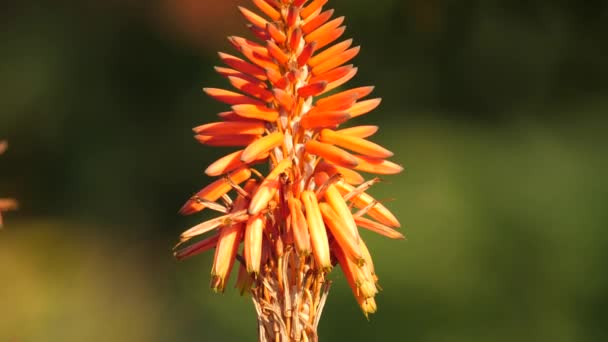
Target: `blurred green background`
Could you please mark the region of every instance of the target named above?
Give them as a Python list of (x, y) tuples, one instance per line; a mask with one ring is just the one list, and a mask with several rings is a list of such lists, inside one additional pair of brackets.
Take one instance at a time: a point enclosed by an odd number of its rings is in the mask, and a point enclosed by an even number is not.
[[(608, 57), (608, 5), (607, 1), (421, 0), (331, 0), (330, 5), (347, 18), (347, 35), (363, 46), (357, 61), (359, 74), (350, 85), (376, 85), (375, 94), (384, 98), (382, 108), (356, 122), (378, 124), (383, 128), (375, 140), (392, 149), (406, 170), (371, 191), (380, 199), (396, 199), (388, 204), (401, 219), (409, 241), (391, 241), (366, 233), (384, 290), (378, 297), (379, 312), (366, 322), (339, 272), (332, 275), (335, 283), (319, 330), (323, 341), (606, 341), (608, 337), (608, 207)], [(175, 213), (184, 201), (210, 180), (202, 172), (210, 162), (227, 151), (197, 145), (189, 128), (212, 120), (224, 107), (201, 94), (202, 86), (227, 86), (227, 82), (212, 72), (218, 50), (232, 51), (224, 36), (246, 33), (235, 6), (249, 1), (168, 0), (60, 1), (4, 1), (0, 6), (0, 138), (9, 139), (10, 149), (0, 160), (0, 195), (19, 199), (22, 209), (5, 217), (6, 228), (0, 232), (0, 341), (236, 341), (256, 339), (255, 320), (251, 302), (232, 291), (217, 296), (208, 289), (212, 252), (179, 264), (172, 259), (171, 248), (182, 230), (209, 216), (181, 217)]]

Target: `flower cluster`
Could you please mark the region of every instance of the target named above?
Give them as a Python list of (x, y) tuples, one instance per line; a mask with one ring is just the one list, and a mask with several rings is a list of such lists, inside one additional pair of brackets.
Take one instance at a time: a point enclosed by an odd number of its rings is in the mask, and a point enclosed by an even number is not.
[[(3, 225), (2, 212), (17, 209), (17, 203), (16, 201), (12, 199), (0, 198), (0, 229)], [(0, 155), (2, 155), (6, 150), (8, 146), (7, 142), (5, 141), (0, 141)]]
[[(219, 114), (221, 121), (194, 127), (195, 138), (202, 144), (213, 146), (232, 146), (239, 149), (213, 162), (205, 171), (206, 175), (220, 178), (193, 195), (180, 210), (180, 214), (191, 215), (207, 208), (223, 214), (182, 232), (175, 254), (180, 260), (215, 247), (211, 287), (222, 292), (234, 264), (238, 259), (240, 267), (237, 286), (243, 291), (251, 291), (261, 310), (272, 310), (275, 301), (280, 312), (300, 312), (311, 320), (322, 308), (320, 297), (326, 274), (338, 263), (365, 315), (376, 311), (377, 278), (370, 253), (359, 233), (360, 227), (394, 239), (402, 239), (403, 235), (395, 230), (400, 224), (390, 211), (366, 192), (378, 179), (365, 180), (359, 172), (384, 175), (400, 173), (402, 167), (388, 160), (394, 153), (367, 139), (378, 131), (376, 126), (339, 127), (347, 121), (369, 113), (381, 103), (379, 98), (365, 99), (374, 89), (370, 86), (341, 90), (342, 86), (355, 76), (357, 68), (347, 63), (359, 53), (359, 47), (352, 47), (353, 39), (336, 42), (344, 34), (343, 17), (332, 19), (333, 10), (323, 10), (327, 0), (251, 0), (263, 16), (242, 7), (238, 7), (257, 41), (231, 35), (229, 40), (241, 56), (219, 53), (223, 66), (215, 68), (237, 91), (205, 87), (206, 95), (231, 106), (230, 110)], [(184, 247), (185, 241), (210, 232), (210, 236)], [(252, 167), (257, 164), (269, 164), (269, 172), (265, 175)], [(298, 308), (294, 300), (302, 301)]]

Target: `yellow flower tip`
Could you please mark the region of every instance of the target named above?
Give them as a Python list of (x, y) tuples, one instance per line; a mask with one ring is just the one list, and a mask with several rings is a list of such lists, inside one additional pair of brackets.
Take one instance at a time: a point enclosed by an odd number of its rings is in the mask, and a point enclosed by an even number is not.
[(403, 171), (403, 167), (390, 161), (382, 159), (374, 158), (366, 156), (358, 155), (354, 155), (355, 160), (357, 160), (358, 164), (355, 168), (357, 170), (377, 174), (381, 174), (388, 175), (397, 174)]
[(367, 298), (372, 297), (374, 297), (378, 292), (378, 291), (373, 281), (374, 280), (365, 280), (359, 285), (358, 289), (363, 296)]
[(359, 304), (361, 309), (363, 312), (367, 320), (368, 319), (369, 321), (369, 314), (372, 314), (377, 312), (377, 307), (374, 297), (369, 297), (371, 298), (357, 298)]
[(321, 272), (326, 273), (324, 274), (328, 274), (332, 272), (333, 268), (332, 266), (325, 266), (321, 268)]
[(225, 290), (225, 279), (223, 279), (219, 276), (215, 275), (212, 274), (210, 284), (210, 288), (216, 293), (223, 293)]

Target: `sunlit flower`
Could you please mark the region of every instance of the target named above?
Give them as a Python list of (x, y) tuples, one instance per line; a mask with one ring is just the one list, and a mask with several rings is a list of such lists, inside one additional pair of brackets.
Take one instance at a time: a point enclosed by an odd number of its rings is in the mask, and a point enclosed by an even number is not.
[[(2, 212), (13, 210), (17, 209), (17, 203), (15, 200), (11, 199), (4, 198), (0, 198), (0, 228), (2, 227), (3, 223)], [(0, 141), (0, 155), (1, 155), (5, 152), (8, 147), (8, 145), (6, 141)]]
[[(204, 171), (208, 175), (220, 178), (193, 195), (179, 211), (186, 215), (197, 213), (206, 208), (220, 212), (219, 216), (193, 227), (182, 233), (175, 255), (180, 260), (215, 247), (211, 286), (215, 291), (223, 291), (236, 260), (239, 268), (237, 287), (251, 294), (257, 309), (261, 340), (300, 340), (302, 336), (316, 338), (316, 329), (329, 287), (326, 277), (334, 265), (339, 264), (365, 316), (376, 311), (377, 278), (370, 253), (359, 233), (361, 227), (393, 239), (402, 239), (403, 235), (394, 229), (400, 224), (390, 210), (365, 192), (380, 179), (366, 180), (359, 172), (384, 175), (400, 173), (402, 167), (388, 160), (394, 153), (367, 139), (379, 129), (375, 126), (340, 127), (348, 121), (368, 113), (380, 104), (380, 98), (366, 99), (374, 89), (370, 86), (341, 90), (342, 86), (355, 76), (357, 68), (348, 63), (359, 53), (359, 47), (352, 47), (352, 38), (337, 42), (344, 33), (343, 17), (332, 19), (333, 10), (323, 10), (327, 0), (251, 0), (263, 16), (239, 7), (257, 41), (233, 36), (228, 38), (240, 56), (220, 52), (219, 58), (226, 66), (216, 67), (216, 71), (225, 77), (236, 90), (205, 88), (204, 93), (231, 106), (231, 110), (218, 114), (221, 120), (194, 128), (195, 138), (203, 144), (214, 146), (234, 146), (238, 149), (214, 162)], [(258, 164), (269, 164), (269, 172), (265, 175), (253, 167)], [(181, 244), (207, 233), (211, 235), (185, 247)]]

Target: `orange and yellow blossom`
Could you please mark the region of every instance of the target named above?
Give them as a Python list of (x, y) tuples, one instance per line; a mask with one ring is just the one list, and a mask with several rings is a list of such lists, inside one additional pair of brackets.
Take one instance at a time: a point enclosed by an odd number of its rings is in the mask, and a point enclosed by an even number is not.
[[(212, 146), (232, 146), (238, 149), (212, 163), (205, 171), (206, 175), (221, 177), (192, 196), (179, 211), (187, 216), (208, 208), (223, 214), (193, 227), (182, 234), (174, 255), (180, 260), (216, 247), (210, 287), (223, 292), (235, 261), (239, 261), (238, 288), (251, 293), (258, 313), (261, 340), (297, 340), (316, 337), (316, 328), (329, 286), (326, 276), (335, 264), (339, 264), (363, 312), (367, 315), (376, 311), (377, 278), (370, 253), (359, 233), (359, 228), (364, 228), (393, 239), (402, 239), (403, 235), (397, 231), (399, 223), (390, 211), (366, 192), (378, 179), (367, 181), (359, 172), (386, 175), (402, 172), (402, 167), (388, 160), (394, 153), (367, 139), (378, 131), (377, 126), (357, 126), (339, 129), (347, 121), (370, 112), (380, 104), (380, 99), (365, 99), (374, 89), (370, 86), (340, 90), (355, 75), (358, 69), (348, 63), (359, 53), (359, 47), (352, 47), (352, 38), (337, 42), (344, 33), (343, 16), (332, 20), (333, 10), (323, 9), (328, 0), (251, 0), (261, 14), (239, 7), (257, 41), (234, 36), (229, 39), (241, 56), (220, 53), (219, 57), (226, 66), (216, 67), (217, 72), (226, 77), (235, 90), (205, 88), (204, 93), (231, 106), (231, 110), (219, 114), (221, 120), (194, 128), (195, 137), (200, 143)], [(182, 248), (182, 244), (205, 233), (212, 235)], [(269, 173), (263, 176), (253, 165), (269, 164)]]

